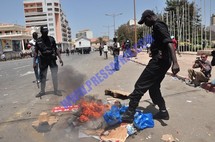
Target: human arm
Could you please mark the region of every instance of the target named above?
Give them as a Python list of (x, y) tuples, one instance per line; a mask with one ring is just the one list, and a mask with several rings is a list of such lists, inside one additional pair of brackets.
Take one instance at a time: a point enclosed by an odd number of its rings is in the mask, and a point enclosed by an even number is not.
[(59, 59), (59, 61), (61, 65), (62, 66), (63, 66), (63, 62), (61, 56), (59, 49), (57, 47), (56, 52), (56, 53)]
[(176, 55), (175, 50), (173, 46), (172, 40), (171, 40), (167, 25), (163, 22), (158, 21), (158, 23), (157, 21), (153, 27), (154, 34), (156, 39), (161, 39), (159, 40), (163, 46), (161, 47), (166, 48), (168, 48), (168, 50), (170, 53), (170, 54), (172, 61), (172, 69), (171, 67), (173, 75), (176, 75), (180, 70)]
[(200, 61), (199, 60), (199, 65), (201, 69), (202, 72), (206, 72), (210, 71), (212, 67), (211, 66), (209, 61), (204, 61), (206, 62)]
[(170, 49), (172, 60), (172, 71), (173, 75), (176, 75), (180, 70), (176, 55), (174, 47), (173, 47), (172, 43), (168, 43), (168, 48)]
[(33, 58), (33, 68), (37, 67), (36, 66), (36, 61), (38, 54), (39, 50), (38, 49), (38, 44), (36, 42), (34, 51), (33, 55), (34, 53)]

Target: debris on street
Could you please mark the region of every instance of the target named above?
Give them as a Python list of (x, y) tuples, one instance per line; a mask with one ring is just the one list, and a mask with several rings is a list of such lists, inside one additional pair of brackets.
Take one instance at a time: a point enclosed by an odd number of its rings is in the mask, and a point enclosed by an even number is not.
[(51, 116), (47, 114), (49, 113), (43, 112), (41, 113), (40, 114), (38, 118), (38, 120), (37, 120), (32, 123), (32, 127), (34, 128), (39, 132), (47, 132), (51, 130), (52, 126), (56, 123), (57, 123), (58, 119), (56, 116)]
[(54, 107), (51, 112), (64, 112), (77, 110), (79, 107), (78, 105), (72, 105), (74, 106), (70, 106), (66, 107), (66, 108), (62, 106)]
[(106, 89), (105, 91), (105, 95), (107, 95), (111, 96), (115, 98), (118, 98), (123, 100), (128, 99), (129, 94), (130, 93), (119, 90), (116, 90)]
[(163, 140), (165, 142), (175, 142), (175, 140), (171, 134), (166, 134), (162, 136), (161, 140)]
[(110, 130), (105, 131), (102, 133), (100, 138), (102, 138), (100, 139), (104, 141), (119, 142), (125, 142), (125, 141), (128, 136), (127, 131), (127, 127), (126, 129), (127, 124), (122, 124), (118, 127)]

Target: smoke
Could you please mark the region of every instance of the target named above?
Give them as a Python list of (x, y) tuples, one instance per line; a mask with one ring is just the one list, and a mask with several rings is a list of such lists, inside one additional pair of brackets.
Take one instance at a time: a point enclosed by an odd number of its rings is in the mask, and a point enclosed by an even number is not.
[(71, 93), (77, 88), (81, 86), (83, 84), (86, 77), (86, 75), (80, 73), (72, 67), (70, 66), (66, 66), (68, 67), (64, 67), (64, 69), (58, 74), (59, 82), (59, 88), (63, 90), (66, 94), (67, 95)]

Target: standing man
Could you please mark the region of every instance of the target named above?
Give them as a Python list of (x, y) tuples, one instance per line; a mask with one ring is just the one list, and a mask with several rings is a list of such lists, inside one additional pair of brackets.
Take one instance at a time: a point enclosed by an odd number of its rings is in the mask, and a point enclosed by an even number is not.
[(99, 50), (100, 56), (102, 56), (102, 52), (103, 48), (102, 49), (103, 46), (100, 42)]
[(153, 103), (159, 107), (159, 112), (152, 117), (155, 119), (162, 119), (167, 120), (169, 119), (169, 115), (167, 109), (166, 111), (166, 107), (164, 99), (161, 94), (160, 88), (160, 84), (164, 78), (166, 73), (172, 64), (172, 71), (173, 75), (175, 75), (180, 71), (179, 67), (170, 35), (166, 24), (158, 19), (154, 12), (150, 10), (145, 10), (142, 15), (142, 17), (138, 24), (143, 24), (144, 22), (146, 26), (151, 27), (152, 27), (153, 33), (152, 31), (152, 36), (154, 40), (151, 45), (151, 50), (152, 58), (140, 76), (135, 85), (134, 91), (129, 95), (129, 99), (130, 99), (128, 110), (122, 115), (122, 121), (132, 123), (134, 119), (134, 117), (135, 111), (138, 105), (141, 98), (148, 89), (149, 93)]
[(104, 43), (103, 52), (104, 50), (105, 59), (108, 59), (108, 47), (106, 43)]
[[(40, 82), (39, 67), (39, 55), (35, 56), (35, 49), (36, 41), (38, 37), (38, 36), (37, 32), (33, 32), (32, 36), (33, 38), (33, 39), (29, 41), (29, 43), (31, 46), (33, 61), (33, 66), (36, 79), (36, 82), (39, 83)], [(34, 61), (34, 59), (36, 64), (35, 66)]]
[(172, 41), (173, 45), (174, 48), (178, 55), (181, 57), (181, 55), (178, 49), (178, 43), (174, 36), (171, 36)]
[(113, 48), (114, 62), (114, 70), (118, 71), (119, 69), (119, 62), (118, 58), (120, 51), (120, 45), (118, 41), (117, 43), (117, 38), (113, 38), (114, 44), (113, 43)]
[[(40, 52), (40, 69), (41, 87), (41, 91), (36, 96), (36, 97), (40, 97), (44, 95), (45, 95), (45, 91), (47, 72), (48, 66), (49, 66), (51, 71), (52, 79), (54, 90), (54, 94), (60, 96), (62, 95), (58, 92), (58, 79), (57, 74), (58, 70), (58, 66), (56, 62), (58, 56), (61, 66), (63, 66), (63, 62), (61, 58), (60, 53), (56, 46), (56, 43), (54, 38), (50, 36), (48, 36), (48, 27), (46, 26), (41, 26), (40, 30), (42, 35), (36, 42), (35, 51), (35, 57), (39, 56), (38, 55), (38, 52)], [(34, 60), (34, 67), (36, 64), (36, 60)]]

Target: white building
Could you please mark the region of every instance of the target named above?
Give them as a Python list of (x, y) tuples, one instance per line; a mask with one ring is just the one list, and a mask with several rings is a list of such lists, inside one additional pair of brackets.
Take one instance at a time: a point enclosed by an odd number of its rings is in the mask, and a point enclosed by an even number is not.
[(27, 28), (32, 29), (32, 27), (39, 27), (42, 25), (47, 25), (49, 29), (49, 35), (54, 37), (59, 46), (62, 47), (63, 50), (70, 46), (71, 42), (71, 29), (68, 24), (66, 17), (61, 8), (60, 0), (24, 0), (23, 4), (24, 4), (25, 21), (26, 27)]
[(81, 38), (77, 38), (75, 41), (75, 47), (78, 48), (87, 47), (91, 47), (91, 40), (85, 37), (79, 37)]
[[(129, 20), (127, 24), (130, 26), (134, 26), (135, 24), (134, 20), (132, 19), (130, 20)], [(136, 25), (139, 26), (140, 26), (138, 23), (137, 19), (136, 21)]]
[(94, 38), (93, 37), (93, 32), (88, 29), (84, 29), (86, 30), (78, 31), (80, 32), (76, 33), (76, 38), (84, 37), (90, 39)]

